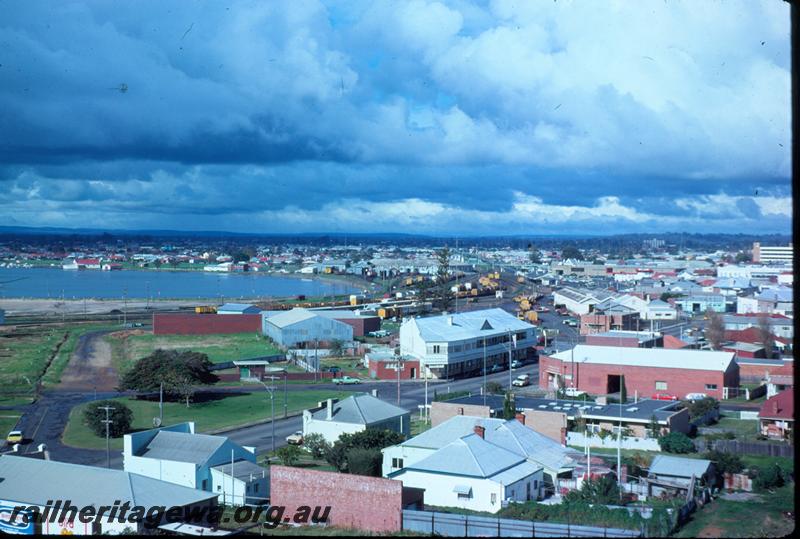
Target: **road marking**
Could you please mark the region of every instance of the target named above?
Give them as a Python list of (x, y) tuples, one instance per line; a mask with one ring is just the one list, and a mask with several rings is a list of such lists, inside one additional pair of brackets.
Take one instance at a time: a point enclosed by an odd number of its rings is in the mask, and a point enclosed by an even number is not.
[(30, 452), (34, 445), (35, 438), (42, 423), (48, 412), (49, 408), (45, 407), (44, 411), (37, 425), (31, 438), (31, 442), (29, 446), (25, 452), (28, 453)]

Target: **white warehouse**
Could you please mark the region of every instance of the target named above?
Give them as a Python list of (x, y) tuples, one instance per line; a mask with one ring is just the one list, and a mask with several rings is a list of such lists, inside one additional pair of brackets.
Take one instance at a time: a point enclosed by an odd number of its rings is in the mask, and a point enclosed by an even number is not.
[(353, 330), (352, 326), (309, 310), (301, 308), (296, 308), (288, 311), (265, 311), (262, 315), (262, 332), (280, 346), (292, 347), (302, 343), (327, 342), (338, 340), (350, 343), (353, 339)]
[(533, 356), (537, 339), (536, 328), (501, 309), (496, 308), (448, 315), (406, 319), (400, 327), (400, 354), (418, 359), (423, 376), (442, 378), (480, 374), (485, 364), (488, 370), (497, 365), (508, 365), (509, 354), (512, 360), (525, 360)]

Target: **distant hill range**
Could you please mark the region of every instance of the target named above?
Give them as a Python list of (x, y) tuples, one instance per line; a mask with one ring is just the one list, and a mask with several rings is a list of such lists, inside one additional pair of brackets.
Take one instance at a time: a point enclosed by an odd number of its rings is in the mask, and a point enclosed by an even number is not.
[(584, 249), (595, 249), (605, 252), (616, 252), (620, 250), (639, 251), (644, 240), (655, 239), (664, 240), (667, 248), (710, 249), (749, 249), (755, 240), (767, 245), (785, 245), (792, 241), (791, 235), (782, 234), (755, 235), (751, 234), (687, 233), (645, 233), (610, 235), (566, 235), (550, 234), (479, 236), (443, 236), (395, 233), (352, 233), (330, 232), (280, 234), (244, 233), (224, 231), (130, 230), (118, 230), (77, 228), (0, 226), (0, 241), (14, 240), (35, 243), (86, 241), (108, 241), (114, 239), (126, 241), (169, 240), (207, 240), (213, 243), (226, 242), (241, 244), (254, 243), (328, 245), (347, 243), (356, 245), (360, 243), (423, 246), (457, 245), (461, 246), (526, 248), (532, 244), (544, 249), (559, 249), (566, 245), (572, 245)]

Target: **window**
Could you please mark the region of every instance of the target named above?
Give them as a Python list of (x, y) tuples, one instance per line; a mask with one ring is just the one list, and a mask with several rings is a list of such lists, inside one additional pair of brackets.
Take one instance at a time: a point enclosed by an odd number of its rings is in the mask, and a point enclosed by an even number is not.
[(496, 502), (496, 493), (491, 493), (491, 504), (495, 504)]
[(658, 390), (667, 390), (667, 382), (663, 381), (656, 381), (655, 384), (655, 389)]
[(392, 467), (395, 468), (403, 468), (404, 466), (404, 459), (400, 458), (393, 458), (392, 461)]
[(716, 390), (717, 388), (717, 384), (705, 384), (705, 389), (708, 390)]
[(441, 353), (440, 352), (440, 345), (433, 345), (433, 349), (432, 353), (437, 354)]
[(217, 487), (217, 491), (220, 492), (221, 490), (221, 485), (218, 485)]
[(202, 482), (202, 489), (200, 490), (207, 490), (207, 479), (203, 479)]
[(253, 491), (254, 493), (258, 493), (259, 488), (259, 484), (257, 483), (256, 482), (253, 486)]

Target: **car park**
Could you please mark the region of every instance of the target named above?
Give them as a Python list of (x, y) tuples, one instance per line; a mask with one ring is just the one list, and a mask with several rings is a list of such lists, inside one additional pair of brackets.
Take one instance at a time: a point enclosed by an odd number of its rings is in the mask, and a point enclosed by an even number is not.
[(333, 379), (334, 384), (339, 385), (344, 385), (361, 384), (361, 380), (358, 378), (347, 376), (342, 377)]

